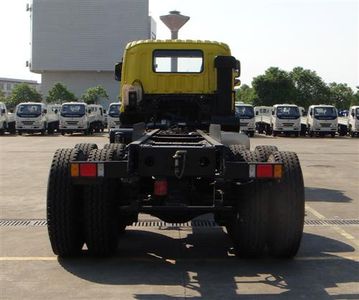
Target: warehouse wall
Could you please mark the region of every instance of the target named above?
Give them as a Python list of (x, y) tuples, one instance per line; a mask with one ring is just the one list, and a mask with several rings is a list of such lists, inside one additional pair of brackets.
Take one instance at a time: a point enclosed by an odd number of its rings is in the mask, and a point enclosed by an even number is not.
[(156, 27), (148, 15), (148, 0), (33, 0), (31, 11), (31, 31), (32, 37), (31, 48), (30, 71), (42, 74), (42, 91), (45, 96), (54, 83), (63, 82), (79, 97), (87, 88), (98, 85), (103, 85), (109, 94), (111, 99), (117, 99), (118, 93), (118, 83), (113, 80), (113, 73), (115, 63), (121, 60), (125, 45), (130, 41), (155, 37), (156, 33), (151, 33)]

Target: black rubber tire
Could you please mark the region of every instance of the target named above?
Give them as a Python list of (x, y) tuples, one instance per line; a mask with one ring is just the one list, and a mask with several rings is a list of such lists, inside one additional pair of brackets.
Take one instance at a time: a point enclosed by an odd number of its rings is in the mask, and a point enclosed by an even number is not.
[(270, 190), (271, 197), (269, 211), (268, 238), (268, 246), (269, 252), (272, 256), (280, 258), (290, 258), (296, 255), (299, 248), (303, 232), (305, 209), (304, 184), (300, 163), (297, 155), (293, 152), (274, 152), (269, 158), (268, 162), (282, 162), (284, 169), (282, 180), (273, 184)]
[(233, 159), (230, 160), (234, 160), (238, 161), (238, 160), (242, 161), (241, 157), (241, 153), (244, 151), (248, 151), (247, 147), (244, 145), (238, 144), (228, 145), (231, 155), (232, 153)]
[[(257, 257), (262, 255), (266, 246), (267, 234), (268, 200), (267, 187), (268, 183), (260, 181), (255, 181), (246, 185), (238, 186), (235, 190), (237, 198), (234, 215), (232, 219), (228, 222), (227, 231), (233, 241), (235, 252), (238, 257), (251, 258)], [(256, 162), (260, 160), (256, 152), (247, 150), (240, 153), (239, 159), (249, 162)]]
[(105, 144), (103, 148), (104, 149), (110, 149), (114, 151), (115, 153), (114, 159), (116, 160), (120, 160), (123, 159), (125, 152), (124, 150), (126, 146), (126, 144), (120, 143), (113, 143), (109, 144)]
[[(117, 249), (118, 229), (121, 227), (118, 221), (116, 201), (118, 184), (110, 180), (104, 180), (102, 184), (89, 186), (85, 188), (84, 218), (85, 224), (85, 240), (90, 254), (94, 256), (108, 256), (114, 253)], [(90, 154), (88, 158), (89, 161), (110, 161), (114, 159), (114, 151), (110, 149), (95, 149)]]
[(82, 150), (85, 156), (85, 160), (86, 160), (92, 150), (98, 149), (98, 146), (94, 143), (79, 143), (75, 145), (74, 148)]
[(78, 186), (72, 186), (69, 170), (69, 161), (83, 160), (83, 152), (77, 149), (58, 149), (55, 153), (52, 162), (48, 181), (47, 194), (47, 226), (51, 245), (54, 253), (62, 257), (73, 256), (79, 254), (84, 244), (81, 221), (82, 189)]
[(256, 152), (259, 157), (261, 162), (266, 162), (271, 154), (274, 152), (278, 151), (278, 149), (276, 146), (272, 145), (259, 145), (257, 146), (256, 146), (254, 151)]
[(13, 135), (14, 134), (16, 134), (15, 122), (11, 122), (13, 123), (8, 124), (8, 129), (9, 133)]

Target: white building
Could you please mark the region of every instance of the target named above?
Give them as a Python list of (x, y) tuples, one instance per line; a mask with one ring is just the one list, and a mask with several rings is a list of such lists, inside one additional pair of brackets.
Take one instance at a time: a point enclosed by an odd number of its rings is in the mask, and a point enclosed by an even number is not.
[(0, 89), (4, 94), (5, 98), (6, 97), (10, 96), (14, 87), (19, 84), (24, 83), (25, 83), (31, 87), (35, 88), (39, 93), (40, 91), (40, 85), (37, 81), (31, 80), (18, 79), (6, 78), (0, 78)]
[(114, 80), (114, 63), (121, 61), (124, 47), (130, 41), (143, 39), (156, 38), (156, 26), (149, 14), (148, 0), (34, 0), (29, 8), (31, 16), (31, 59), (29, 63), (30, 71), (42, 74), (42, 91), (45, 98), (48, 92), (57, 81), (66, 85), (70, 91), (74, 92), (77, 97), (81, 96), (87, 88), (102, 85), (109, 95), (110, 99), (102, 104), (106, 107), (109, 102), (117, 101), (119, 92), (119, 83)]

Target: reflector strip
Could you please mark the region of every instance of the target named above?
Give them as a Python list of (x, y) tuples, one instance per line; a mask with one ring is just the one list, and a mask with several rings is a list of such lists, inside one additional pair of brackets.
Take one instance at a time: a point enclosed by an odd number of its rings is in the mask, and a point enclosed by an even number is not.
[(257, 165), (256, 174), (258, 179), (259, 178), (272, 178), (273, 176), (273, 166), (271, 165)]
[(92, 163), (87, 163), (85, 164), (80, 164), (80, 176), (85, 177), (96, 177), (97, 175), (97, 169), (96, 164)]
[(250, 164), (249, 167), (249, 177), (251, 178), (255, 178), (256, 176), (256, 165), (254, 165)]
[(104, 165), (103, 163), (99, 163), (98, 165), (97, 163), (97, 176), (100, 177), (104, 177)]
[(75, 163), (74, 163), (72, 164), (71, 165), (71, 177), (78, 177), (79, 175), (79, 164)]

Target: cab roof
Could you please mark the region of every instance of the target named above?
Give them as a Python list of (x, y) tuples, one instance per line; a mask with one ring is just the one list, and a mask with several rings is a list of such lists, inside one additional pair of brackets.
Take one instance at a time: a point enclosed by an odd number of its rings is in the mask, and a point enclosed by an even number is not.
[(220, 46), (224, 48), (228, 51), (230, 51), (230, 49), (228, 45), (224, 43), (215, 41), (203, 40), (179, 40), (181, 39), (172, 40), (166, 39), (168, 40), (154, 40), (148, 39), (146, 40), (141, 40), (130, 42), (127, 44), (126, 49), (127, 50), (140, 45), (169, 45), (167, 46), (174, 45), (187, 45), (185, 46), (191, 45), (200, 47), (204, 45), (215, 45)]

